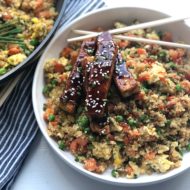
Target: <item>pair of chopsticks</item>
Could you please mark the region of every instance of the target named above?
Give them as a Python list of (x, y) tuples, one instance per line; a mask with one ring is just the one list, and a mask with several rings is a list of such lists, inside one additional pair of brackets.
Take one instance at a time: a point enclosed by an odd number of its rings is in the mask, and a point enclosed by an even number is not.
[[(176, 22), (184, 20), (190, 18), (188, 17), (183, 17), (179, 18), (171, 17), (170, 18), (160, 19), (161, 20), (152, 21), (144, 23), (134, 25), (121, 28), (117, 29), (109, 30), (107, 31), (111, 34), (120, 34), (128, 31), (137, 29), (141, 29), (158, 26), (162, 25)], [(164, 46), (176, 47), (181, 48), (190, 48), (190, 45), (178, 43), (169, 42), (157, 40), (148, 39), (139, 37), (135, 37), (120, 35), (113, 35), (113, 38), (125, 40), (140, 42), (152, 44), (156, 44)], [(70, 42), (77, 41), (81, 41), (86, 39), (95, 37), (99, 35), (100, 33), (101, 32), (96, 32), (81, 30), (73, 30), (74, 33), (78, 34), (82, 34), (85, 36), (74, 37), (76, 38), (71, 38), (66, 41)]]

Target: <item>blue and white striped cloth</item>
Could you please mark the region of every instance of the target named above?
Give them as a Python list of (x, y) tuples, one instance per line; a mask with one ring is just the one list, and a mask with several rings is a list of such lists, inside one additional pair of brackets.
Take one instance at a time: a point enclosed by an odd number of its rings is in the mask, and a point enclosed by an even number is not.
[[(12, 184), (22, 165), (25, 158), (29, 152), (29, 148), (32, 142), (38, 131), (38, 128), (33, 111), (31, 95), (32, 84), (33, 76), (35, 68), (35, 63), (32, 67), (26, 70), (15, 87), (14, 89), (0, 108), (0, 190), (6, 190), (10, 189)], [(104, 6), (104, 2), (101, 0), (68, 0), (67, 3), (67, 7), (61, 25), (65, 25), (67, 24), (80, 15), (90, 11)]]

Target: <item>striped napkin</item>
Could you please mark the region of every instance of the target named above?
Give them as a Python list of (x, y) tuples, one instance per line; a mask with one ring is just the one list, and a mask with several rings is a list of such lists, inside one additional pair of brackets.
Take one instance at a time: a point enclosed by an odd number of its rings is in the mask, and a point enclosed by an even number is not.
[[(20, 77), (16, 79), (18, 81), (15, 86), (11, 85), (6, 91), (9, 96), (5, 98), (5, 92), (2, 96), (0, 110), (0, 190), (6, 190), (10, 189), (12, 184), (22, 165), (24, 160), (28, 153), (31, 144), (38, 131), (38, 128), (33, 111), (31, 95), (32, 84), (33, 76), (36, 64), (25, 71)], [(90, 11), (104, 6), (104, 2), (101, 0), (68, 0), (65, 12), (61, 25), (66, 25), (76, 18), (80, 15)], [(13, 89), (11, 92), (11, 87)]]

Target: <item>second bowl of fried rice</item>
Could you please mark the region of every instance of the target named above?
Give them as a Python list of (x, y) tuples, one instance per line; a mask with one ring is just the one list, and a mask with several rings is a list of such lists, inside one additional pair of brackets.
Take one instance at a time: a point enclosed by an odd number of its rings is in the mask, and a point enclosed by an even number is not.
[[(66, 43), (68, 38), (75, 36), (72, 32), (73, 29), (106, 31), (112, 29), (169, 17), (166, 14), (144, 8), (120, 7), (116, 8), (107, 8), (96, 11), (79, 18), (60, 30), (48, 46), (40, 60), (36, 70), (33, 85), (33, 104), (36, 117), (40, 128), (45, 138), (55, 152), (68, 164), (85, 175), (103, 182), (120, 185), (141, 185), (159, 182), (174, 176), (189, 168), (190, 150), (190, 62), (188, 55), (188, 51), (184, 49), (165, 47), (154, 44), (147, 44), (115, 39), (105, 32), (95, 39), (91, 39), (87, 42)], [(188, 36), (190, 29), (183, 21), (178, 23), (166, 25), (159, 27), (133, 30), (122, 35), (134, 36), (157, 40), (190, 43)], [(96, 43), (96, 48), (101, 50), (101, 41), (104, 37), (110, 43), (108, 57), (101, 57), (94, 49), (92, 44)], [(130, 80), (124, 81), (116, 70), (124, 66), (127, 70)], [(81, 60), (80, 55), (83, 47), (85, 51), (85, 58), (90, 66), (77, 65)], [(111, 75), (111, 68), (104, 66), (110, 61), (114, 68)], [(117, 56), (113, 56), (117, 50)], [(107, 42), (102, 46), (106, 47)]]

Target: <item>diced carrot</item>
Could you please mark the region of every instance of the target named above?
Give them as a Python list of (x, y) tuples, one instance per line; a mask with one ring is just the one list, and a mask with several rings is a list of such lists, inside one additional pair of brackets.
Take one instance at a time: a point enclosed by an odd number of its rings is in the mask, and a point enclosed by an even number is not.
[(145, 154), (144, 157), (146, 160), (150, 160), (154, 159), (156, 155), (155, 152), (149, 152)]
[(137, 51), (137, 52), (139, 55), (146, 54), (146, 50), (142, 48), (138, 48)]
[(5, 21), (11, 20), (13, 18), (10, 14), (6, 13), (2, 15), (2, 19)]
[(54, 63), (54, 71), (58, 73), (62, 73), (64, 70), (64, 66), (58, 62), (56, 60)]
[(17, 45), (11, 45), (13, 46), (9, 46), (8, 49), (8, 55), (14, 55), (20, 53), (21, 51), (20, 47)]
[(175, 96), (168, 96), (167, 99), (169, 101), (175, 98)]
[(48, 120), (50, 115), (53, 114), (54, 114), (54, 110), (51, 108), (47, 108), (44, 113), (44, 118), (47, 122)]
[(180, 83), (184, 90), (189, 94), (190, 92), (190, 82), (187, 80), (185, 80)]
[(139, 93), (135, 95), (135, 99), (138, 100), (143, 100), (145, 96), (146, 95), (142, 92), (139, 92)]
[(84, 162), (84, 168), (89, 171), (91, 171), (91, 172), (96, 170), (97, 168), (97, 163), (95, 159), (93, 158), (88, 158), (90, 159), (86, 159)]
[(35, 15), (40, 18), (50, 19), (52, 16), (51, 12), (48, 10), (43, 10), (45, 11), (37, 12)]
[(133, 172), (134, 171), (132, 167), (131, 166), (127, 166), (125, 170), (128, 175), (131, 175)]
[(150, 76), (148, 72), (143, 72), (145, 73), (141, 73), (138, 78), (139, 81), (142, 82), (148, 81), (150, 78)]
[(86, 150), (86, 148), (88, 141), (87, 139), (80, 137), (79, 137), (75, 139), (71, 142), (70, 147), (71, 152), (75, 154), (75, 153), (80, 152), (85, 152)]
[(74, 64), (76, 62), (78, 54), (78, 51), (73, 51), (70, 53), (71, 57), (71, 63)]
[(54, 127), (57, 127), (58, 126), (58, 122), (57, 121), (53, 121), (49, 123)]
[(62, 51), (60, 55), (60, 57), (64, 57), (69, 58), (71, 53), (73, 50), (71, 48), (67, 47), (65, 47)]
[(140, 132), (137, 130), (131, 130), (129, 134), (130, 134), (130, 136), (132, 139), (137, 138), (140, 136)]
[(128, 133), (130, 129), (129, 125), (127, 123), (121, 122), (120, 125), (123, 129), (124, 134), (125, 133)]

